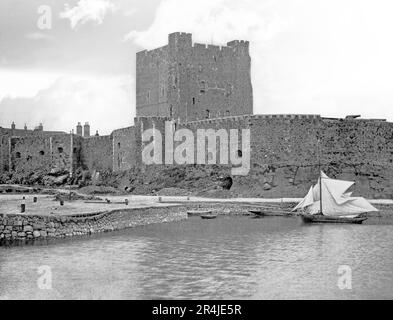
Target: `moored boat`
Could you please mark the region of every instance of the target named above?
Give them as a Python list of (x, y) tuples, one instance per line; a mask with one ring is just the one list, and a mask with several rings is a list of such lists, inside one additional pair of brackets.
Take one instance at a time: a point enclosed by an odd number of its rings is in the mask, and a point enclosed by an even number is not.
[(351, 192), (347, 190), (355, 183), (350, 181), (338, 180), (329, 178), (326, 174), (320, 171), (320, 176), (317, 184), (311, 187), (308, 193), (292, 211), (301, 211), (300, 215), (304, 223), (347, 223), (360, 224), (368, 218), (363, 215), (368, 212), (374, 212), (378, 210), (362, 197), (353, 197)]
[(302, 214), (300, 215), (304, 223), (339, 223), (339, 224), (343, 223), (360, 224), (367, 219), (366, 217), (354, 216), (353, 217), (349, 216), (342, 216), (334, 217), (326, 215), (318, 215)]
[(213, 219), (217, 218), (217, 215), (207, 214), (205, 215), (201, 215), (201, 218), (204, 219)]
[(271, 217), (282, 216), (287, 217), (285, 216), (290, 216), (294, 215), (290, 212), (282, 211), (271, 211), (263, 210), (253, 209), (248, 211), (251, 213), (252, 213), (257, 216), (262, 217), (266, 217), (270, 216)]
[(187, 211), (187, 213), (189, 216), (193, 216), (210, 215), (212, 213), (212, 210), (191, 210)]
[(251, 209), (253, 210), (249, 210), (249, 212), (254, 214), (256, 216), (261, 217), (265, 216), (265, 213), (263, 211), (256, 209)]

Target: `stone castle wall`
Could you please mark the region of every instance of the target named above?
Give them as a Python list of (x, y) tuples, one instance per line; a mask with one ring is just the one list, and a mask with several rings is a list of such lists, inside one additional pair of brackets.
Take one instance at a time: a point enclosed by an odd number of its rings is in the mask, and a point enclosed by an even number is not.
[(79, 168), (92, 171), (112, 171), (113, 167), (113, 141), (112, 136), (102, 136), (86, 138), (76, 135), (72, 135), (64, 133), (42, 132), (38, 132), (19, 130), (20, 132), (10, 131), (4, 130), (2, 135), (0, 135), (0, 173), (9, 172), (27, 176), (39, 171), (55, 171), (59, 172), (63, 171), (68, 172), (72, 169), (74, 171)]
[(108, 136), (97, 136), (86, 138), (82, 138), (81, 143), (81, 160), (84, 168), (93, 171), (113, 171), (113, 139), (112, 135)]
[(131, 126), (133, 127), (129, 127), (116, 130), (112, 133), (113, 141), (113, 172), (120, 171), (129, 170), (136, 165), (137, 161), (137, 153), (135, 133), (135, 127)]
[[(50, 146), (50, 139), (54, 139), (54, 143), (53, 147), (57, 147), (57, 144), (61, 144), (65, 138), (66, 134), (62, 132), (38, 131), (14, 129), (0, 128), (0, 173), (15, 169), (21, 166), (25, 166), (28, 161), (32, 171), (36, 167), (48, 162), (46, 157), (36, 156), (40, 151), (47, 152), (47, 157)], [(53, 158), (54, 162), (58, 160), (55, 154)]]
[(69, 135), (60, 135), (62, 136), (48, 137), (43, 136), (37, 137), (29, 137), (11, 138), (11, 154), (12, 170), (19, 172), (32, 172), (43, 168), (58, 169), (70, 169), (71, 163), (71, 143)]
[(164, 116), (169, 114), (169, 107), (167, 95), (168, 90), (169, 68), (169, 54), (168, 47), (166, 46), (150, 51), (146, 51), (138, 52), (136, 58), (136, 76), (137, 80), (136, 85), (136, 112), (137, 116), (141, 115), (146, 116)]
[[(188, 128), (194, 133), (194, 161), (197, 161), (197, 129), (227, 130), (238, 129), (241, 143), (241, 129), (249, 129), (251, 135), (250, 148), (250, 171), (247, 177), (233, 177), (235, 184), (251, 185), (261, 191), (261, 196), (279, 195), (286, 196), (301, 196), (318, 175), (318, 137), (320, 137), (321, 162), (322, 168), (329, 175), (336, 178), (348, 179), (356, 181), (355, 189), (357, 193), (372, 197), (393, 197), (393, 123), (377, 120), (351, 119), (324, 119), (317, 115), (247, 115), (201, 120), (190, 122), (176, 122), (167, 117), (135, 117), (135, 126), (116, 130), (109, 136), (84, 138), (73, 135), (73, 163), (75, 168), (82, 167), (91, 171), (110, 171), (117, 172), (145, 166), (142, 162), (142, 150), (150, 141), (142, 142), (142, 131), (153, 127), (162, 133), (162, 149), (165, 156), (165, 121), (172, 121), (173, 130)], [(38, 135), (11, 138), (3, 134), (2, 154), (3, 168), (7, 169), (9, 163), (15, 172), (32, 172), (42, 167), (53, 169), (70, 169), (70, 135), (59, 134), (54, 136)], [(218, 164), (221, 157), (220, 141), (216, 140)], [(205, 148), (205, 164), (211, 159)], [(237, 149), (243, 153), (240, 142)], [(174, 148), (181, 144), (174, 142)], [(7, 155), (11, 149), (11, 158)]]
[[(312, 182), (317, 180), (319, 163), (318, 154), (318, 144), (320, 149), (320, 160), (322, 169), (329, 175), (336, 178), (347, 179), (355, 181), (355, 192), (371, 197), (393, 197), (393, 123), (377, 120), (349, 119), (325, 119), (317, 115), (253, 115), (201, 120), (187, 123), (176, 123), (176, 130), (184, 128), (190, 129), (194, 134), (194, 162), (197, 158), (197, 129), (212, 129), (216, 131), (223, 129), (239, 129), (239, 151), (243, 152), (241, 144), (241, 129), (250, 129), (250, 173), (245, 177), (234, 177), (234, 180), (261, 190), (261, 196), (303, 196)], [(161, 128), (163, 141), (162, 146), (165, 151), (164, 122), (170, 120), (166, 118), (156, 118), (152, 119), (140, 118), (139, 122), (143, 122), (144, 130), (150, 127)], [(220, 141), (217, 139), (217, 164), (221, 156), (220, 151)], [(209, 163), (208, 150), (205, 149), (206, 163)], [(149, 142), (140, 145), (141, 149)], [(175, 142), (174, 149), (179, 144)]]

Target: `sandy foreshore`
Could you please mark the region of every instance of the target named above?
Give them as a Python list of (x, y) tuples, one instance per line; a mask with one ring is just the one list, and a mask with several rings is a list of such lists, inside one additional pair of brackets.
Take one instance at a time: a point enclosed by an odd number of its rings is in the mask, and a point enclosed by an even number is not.
[[(95, 233), (108, 232), (144, 225), (178, 221), (187, 219), (187, 212), (191, 210), (205, 211), (207, 210), (217, 215), (254, 215), (249, 210), (254, 209), (284, 214), (283, 219), (291, 218), (298, 219), (300, 224), (301, 219), (295, 215), (288, 216), (298, 199), (252, 199), (248, 198), (226, 199), (200, 198), (189, 197), (117, 196), (107, 196), (102, 199), (94, 197), (94, 200), (78, 199), (64, 202), (64, 193), (59, 199), (59, 195), (30, 194), (0, 195), (0, 246), (12, 243), (26, 244), (37, 241), (68, 237), (87, 235)], [(384, 201), (373, 203), (380, 211), (367, 214), (367, 219), (363, 224), (384, 225), (393, 225), (393, 205)], [(21, 213), (21, 204), (25, 204), (25, 212)], [(262, 219), (270, 219), (269, 215)]]
[[(22, 202), (26, 204), (26, 210), (24, 214), (29, 215), (58, 216), (82, 215), (106, 211), (133, 208), (166, 207), (177, 205), (181, 205), (191, 208), (213, 208), (219, 214), (226, 214), (230, 211), (237, 214), (241, 213), (248, 214), (248, 210), (252, 208), (265, 207), (271, 205), (282, 210), (289, 211), (301, 198), (225, 198), (227, 199), (216, 198), (190, 197), (184, 196), (150, 196), (139, 195), (125, 196), (101, 195), (95, 200), (77, 200), (67, 201), (67, 194), (66, 190), (57, 190), (63, 194), (65, 198), (64, 205), (61, 205), (59, 201), (54, 200), (55, 196), (52, 194), (19, 193), (21, 194), (0, 194), (0, 214), (21, 214), (20, 210)], [(393, 219), (393, 200), (385, 199), (374, 199), (369, 201), (378, 208), (381, 212), (370, 213), (368, 217), (376, 217)], [(37, 197), (37, 203), (33, 202), (33, 197)]]

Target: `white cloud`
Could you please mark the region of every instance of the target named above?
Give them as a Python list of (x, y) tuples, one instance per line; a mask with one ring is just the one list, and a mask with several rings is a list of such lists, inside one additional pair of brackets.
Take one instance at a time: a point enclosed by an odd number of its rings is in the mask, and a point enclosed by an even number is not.
[(53, 36), (40, 32), (34, 32), (30, 33), (27, 33), (25, 37), (30, 40), (52, 40), (53, 38)]
[(0, 100), (6, 96), (9, 98), (24, 97), (33, 97), (43, 88), (49, 87), (60, 75), (57, 73), (44, 72), (29, 70), (18, 71), (14, 70), (0, 69)]
[(143, 48), (150, 49), (167, 44), (167, 33), (179, 31), (193, 33), (194, 42), (223, 44), (234, 39), (250, 40), (250, 50), (252, 61), (252, 78), (254, 93), (254, 113), (318, 113), (328, 116), (342, 116), (359, 113), (371, 117), (387, 117), (393, 120), (393, 113), (390, 107), (393, 97), (393, 42), (389, 41), (393, 27), (393, 20), (389, 15), (393, 10), (393, 2), (389, 0), (283, 0), (279, 1), (247, 0), (243, 1), (223, 0), (205, 0), (195, 1), (173, 0), (162, 0), (156, 11), (155, 19), (146, 30), (133, 30), (125, 36), (125, 40), (132, 41)]
[(239, 38), (249, 38), (257, 35), (262, 40), (268, 40), (279, 32), (284, 29), (287, 22), (285, 22), (271, 12), (272, 5), (272, 1), (266, 1), (246, 0), (242, 1), (222, 0), (201, 0), (196, 2), (173, 0), (163, 0), (157, 9), (155, 18), (152, 24), (147, 30), (139, 31), (133, 30), (125, 36), (125, 40), (131, 40), (142, 47), (149, 48), (153, 48), (166, 43), (168, 33), (179, 31), (192, 32), (196, 41), (211, 42), (223, 42)]
[(64, 75), (57, 78), (47, 87), (38, 91), (34, 96), (26, 97), (5, 96), (0, 102), (0, 125), (8, 128), (13, 120), (21, 129), (26, 122), (30, 128), (42, 122), (46, 130), (53, 130), (68, 131), (74, 127), (78, 121), (82, 122), (89, 121), (93, 131), (97, 130), (102, 134), (110, 134), (112, 130), (131, 125), (135, 114), (134, 107), (133, 80), (131, 76), (101, 76), (97, 77), (77, 75)]
[(134, 16), (137, 11), (136, 8), (132, 8), (130, 9), (129, 9), (125, 11), (124, 11), (123, 15), (127, 17)]
[(70, 23), (72, 29), (76, 29), (80, 25), (82, 25), (89, 21), (92, 21), (98, 24), (102, 23), (107, 13), (116, 11), (115, 5), (109, 0), (80, 0), (75, 7), (70, 8), (68, 4), (65, 5), (64, 11), (60, 13), (60, 18), (69, 19)]

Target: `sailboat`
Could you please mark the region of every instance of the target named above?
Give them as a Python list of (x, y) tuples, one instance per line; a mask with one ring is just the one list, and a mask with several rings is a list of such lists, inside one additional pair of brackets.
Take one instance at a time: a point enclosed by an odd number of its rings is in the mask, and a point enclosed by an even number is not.
[(359, 224), (366, 220), (366, 217), (361, 216), (363, 213), (379, 211), (362, 197), (353, 197), (351, 192), (347, 191), (355, 182), (333, 179), (328, 177), (324, 172), (320, 171), (320, 176), (317, 184), (311, 187), (308, 193), (292, 211), (301, 211), (300, 215), (305, 223), (355, 223)]

